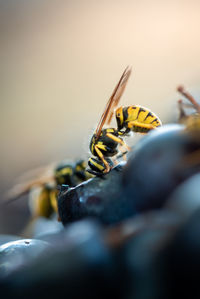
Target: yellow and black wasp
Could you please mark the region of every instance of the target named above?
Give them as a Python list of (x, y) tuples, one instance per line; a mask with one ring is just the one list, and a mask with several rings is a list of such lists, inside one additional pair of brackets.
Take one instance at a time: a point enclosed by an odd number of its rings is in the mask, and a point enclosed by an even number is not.
[(79, 160), (75, 162), (71, 162), (65, 160), (55, 165), (52, 165), (43, 170), (41, 174), (37, 177), (31, 180), (15, 186), (10, 192), (7, 197), (7, 202), (11, 202), (23, 196), (24, 195), (28, 194), (29, 198), (29, 204), (31, 212), (32, 218), (42, 217), (49, 218), (53, 213), (57, 213), (57, 198), (59, 191), (57, 186), (68, 185), (69, 187), (73, 187), (82, 182), (87, 180), (93, 176), (86, 171), (87, 163), (83, 160)]
[(161, 126), (161, 122), (159, 118), (152, 112), (148, 109), (144, 107), (137, 105), (130, 106), (126, 107), (118, 107), (115, 113), (117, 124), (117, 129), (113, 128), (109, 128), (103, 129), (104, 125), (109, 125), (114, 114), (114, 110), (117, 106), (122, 95), (124, 91), (131, 73), (131, 68), (127, 67), (124, 71), (111, 96), (107, 103), (96, 130), (92, 137), (90, 144), (90, 151), (94, 157), (89, 158), (88, 164), (90, 168), (87, 170), (91, 173), (96, 175), (108, 173), (112, 169), (112, 164), (108, 157), (114, 157), (118, 152), (118, 145), (124, 147), (128, 150), (131, 150), (122, 139), (123, 136), (127, 136), (130, 131), (142, 133), (146, 133), (153, 129)]

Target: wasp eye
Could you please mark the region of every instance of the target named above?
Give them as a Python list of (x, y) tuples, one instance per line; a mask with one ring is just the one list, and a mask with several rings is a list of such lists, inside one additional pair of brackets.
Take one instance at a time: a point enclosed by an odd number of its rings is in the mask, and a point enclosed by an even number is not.
[(120, 117), (120, 114), (118, 112), (117, 116)]

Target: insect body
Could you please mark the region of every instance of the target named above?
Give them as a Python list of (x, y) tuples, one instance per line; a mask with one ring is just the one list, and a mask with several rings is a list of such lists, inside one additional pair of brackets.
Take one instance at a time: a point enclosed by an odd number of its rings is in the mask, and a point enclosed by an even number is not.
[(118, 143), (123, 142), (122, 138), (118, 138), (119, 134), (117, 130), (113, 128), (108, 128), (110, 129), (103, 129), (96, 143), (96, 135), (94, 135), (91, 141), (90, 145), (90, 149), (93, 155), (98, 156), (98, 152), (100, 149), (102, 153), (106, 156), (111, 156), (116, 155), (118, 151), (117, 150)]
[(32, 216), (32, 218), (43, 217), (48, 218), (55, 212), (57, 212), (57, 207), (55, 204), (56, 197), (55, 196), (54, 187), (49, 184), (45, 184), (42, 186), (35, 187), (30, 190), (29, 197), (29, 206)]
[(122, 137), (127, 135), (131, 130), (135, 132), (146, 133), (151, 130), (161, 125), (161, 122), (157, 116), (152, 112), (150, 110), (140, 106), (119, 107), (116, 111), (116, 119), (118, 128), (109, 128), (103, 129), (104, 124), (109, 125), (111, 121), (112, 117), (114, 113), (114, 109), (116, 108), (123, 93), (131, 73), (131, 68), (126, 68), (122, 75), (111, 96), (102, 115), (99, 123), (90, 143), (90, 152), (98, 159), (90, 158), (88, 163), (91, 169), (87, 171), (97, 175), (104, 173), (108, 173), (112, 167), (110, 160), (107, 159), (107, 157), (114, 157), (118, 152), (118, 145), (120, 145), (120, 149), (123, 154), (122, 147), (126, 148), (126, 150), (130, 150), (130, 149), (123, 140)]
[(56, 184), (57, 185), (61, 185), (63, 184), (68, 185), (71, 187), (75, 186), (81, 182), (82, 182), (90, 178), (91, 178), (91, 175), (86, 171), (86, 163), (84, 160), (80, 160), (74, 163), (70, 163), (69, 161), (64, 161), (57, 165), (54, 172), (54, 176)]
[[(35, 208), (39, 207), (36, 211), (36, 215), (39, 215), (47, 218), (52, 215), (52, 213), (57, 212), (57, 198), (59, 191), (56, 186), (67, 185), (73, 187), (84, 181), (88, 180), (91, 176), (86, 170), (86, 163), (84, 160), (80, 160), (74, 163), (69, 162), (65, 160), (58, 164), (54, 171), (54, 184), (52, 185), (48, 184), (44, 184), (42, 187), (38, 197), (34, 200), (39, 203), (35, 206)], [(45, 203), (46, 201), (46, 210), (43, 208)]]
[(122, 132), (122, 129), (126, 129), (125, 130), (123, 134), (126, 134), (130, 132), (130, 130), (141, 133), (146, 133), (155, 128), (161, 126), (161, 120), (152, 112), (148, 109), (144, 107), (138, 105), (134, 105), (134, 106), (123, 107), (119, 107), (116, 111), (116, 119), (118, 127), (118, 132)]
[(92, 177), (91, 174), (86, 171), (86, 165), (87, 167), (86, 161), (82, 160), (78, 161), (74, 163), (70, 163), (65, 161), (62, 162), (55, 168), (54, 175), (55, 182), (54, 187), (49, 194), (49, 199), (54, 212), (57, 212), (57, 198), (59, 191), (56, 186), (67, 185), (70, 187), (73, 187), (84, 181), (85, 181)]
[[(106, 164), (105, 166), (104, 162), (97, 158), (91, 157), (90, 157), (88, 161), (88, 166), (89, 164), (90, 169), (87, 169), (88, 172), (99, 176), (104, 174), (103, 173), (106, 171)], [(114, 164), (113, 164), (112, 160), (106, 157), (104, 157), (104, 159), (108, 164), (110, 168), (113, 167)]]
[(91, 140), (90, 145), (90, 150), (92, 154), (101, 159), (96, 159), (92, 157), (89, 159), (88, 163), (91, 169), (92, 169), (91, 173), (95, 174), (107, 172), (113, 164), (110, 159), (107, 158), (110, 157), (115, 156), (118, 152), (117, 148), (119, 143), (124, 143), (122, 139), (118, 137), (119, 135), (117, 130), (113, 128), (109, 128), (107, 129), (103, 129), (98, 139), (96, 139), (96, 134), (94, 134)]
[(57, 213), (57, 198), (59, 191), (57, 188), (58, 185), (68, 185), (71, 187), (75, 186), (84, 181), (92, 177), (91, 174), (86, 171), (86, 163), (84, 160), (80, 160), (74, 163), (69, 161), (65, 160), (48, 170), (48, 175), (43, 174), (39, 176), (39, 177), (18, 186), (14, 186), (13, 190), (8, 195), (8, 202), (18, 199), (24, 195), (28, 194), (29, 200), (29, 204), (31, 212), (33, 218), (42, 217), (49, 218), (53, 213)]

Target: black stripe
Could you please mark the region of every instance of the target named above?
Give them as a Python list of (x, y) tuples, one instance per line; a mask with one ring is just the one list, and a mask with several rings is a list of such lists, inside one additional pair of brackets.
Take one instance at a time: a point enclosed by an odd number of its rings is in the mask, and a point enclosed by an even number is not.
[(153, 116), (152, 112), (149, 112), (144, 119), (144, 122), (150, 115), (150, 117), (154, 117)]
[(128, 118), (128, 107), (124, 107), (126, 108), (123, 108), (123, 121), (127, 120)]
[(138, 115), (139, 117), (140, 112), (145, 112), (147, 110), (144, 110), (141, 106), (138, 111), (137, 118), (135, 119), (138, 119)]
[(157, 118), (155, 119), (150, 123), (152, 124), (154, 122), (158, 122), (158, 119)]

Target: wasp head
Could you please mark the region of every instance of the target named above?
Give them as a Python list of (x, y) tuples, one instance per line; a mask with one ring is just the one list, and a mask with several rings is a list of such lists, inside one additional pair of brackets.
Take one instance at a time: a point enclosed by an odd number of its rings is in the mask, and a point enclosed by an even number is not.
[(124, 126), (124, 120), (123, 111), (123, 107), (119, 107), (116, 111), (116, 118), (118, 129), (118, 131), (122, 130), (122, 129)]

